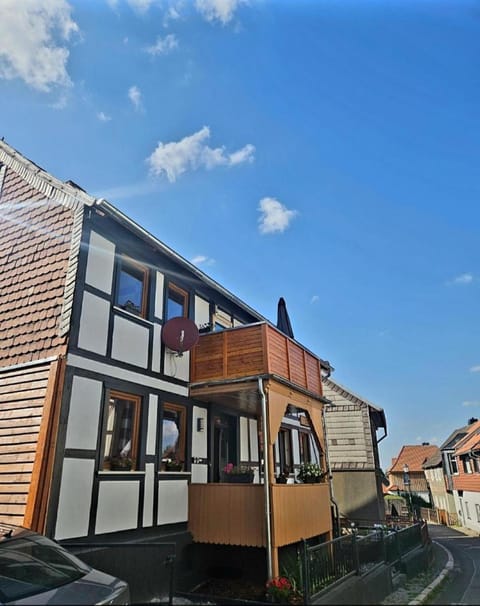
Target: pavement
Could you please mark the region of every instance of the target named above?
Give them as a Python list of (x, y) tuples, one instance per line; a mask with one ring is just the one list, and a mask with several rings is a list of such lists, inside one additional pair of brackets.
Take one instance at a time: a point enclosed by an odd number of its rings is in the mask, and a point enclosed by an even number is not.
[[(412, 579), (407, 580), (404, 584), (386, 598), (381, 605), (387, 605), (408, 604), (408, 606), (416, 606), (425, 602), (442, 582), (452, 573), (454, 566), (454, 559), (450, 551), (438, 542), (433, 539), (434, 561), (432, 569), (418, 575)], [(478, 537), (479, 533), (464, 527), (454, 526), (449, 527), (467, 536)]]

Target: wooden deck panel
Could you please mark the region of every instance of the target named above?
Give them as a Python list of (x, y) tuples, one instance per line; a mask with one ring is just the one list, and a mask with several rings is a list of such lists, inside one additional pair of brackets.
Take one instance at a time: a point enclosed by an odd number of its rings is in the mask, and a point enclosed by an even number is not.
[(272, 485), (272, 496), (273, 528), (272, 537), (274, 546), (278, 547), (323, 534), (331, 532), (330, 495), (328, 482), (318, 484), (284, 485), (279, 484)]
[[(322, 389), (320, 359), (313, 355), (300, 345), (267, 323), (259, 323), (201, 335), (198, 344), (192, 349), (191, 362), (191, 383), (225, 381), (265, 374), (275, 375), (317, 395), (322, 395)], [(193, 396), (195, 392), (195, 385), (192, 390)]]
[(189, 517), (188, 528), (192, 535), (195, 542), (256, 547), (264, 547), (266, 543), (266, 536), (264, 520), (264, 489), (262, 485), (250, 484), (190, 484), (189, 489)]

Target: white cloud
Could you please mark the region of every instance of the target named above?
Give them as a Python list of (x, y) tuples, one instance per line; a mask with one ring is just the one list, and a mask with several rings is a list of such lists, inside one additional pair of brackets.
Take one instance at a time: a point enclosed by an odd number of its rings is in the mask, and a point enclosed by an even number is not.
[(139, 111), (142, 107), (142, 96), (140, 91), (138, 87), (134, 85), (130, 87), (128, 92), (128, 96), (130, 100), (134, 106), (135, 110)]
[(68, 49), (62, 42), (67, 42), (75, 32), (79, 32), (78, 26), (71, 17), (71, 6), (64, 0), (20, 0), (0, 0), (0, 77), (6, 79), (20, 78), (28, 85), (37, 90), (48, 93), (54, 86), (66, 87), (72, 84), (67, 71)]
[(163, 20), (163, 26), (168, 28), (170, 21), (175, 21), (181, 18), (181, 11), (183, 7), (184, 2), (182, 0), (171, 3), (165, 12)]
[(452, 284), (469, 284), (473, 281), (474, 277), (471, 273), (464, 273), (459, 275), (452, 279), (449, 283)]
[(142, 14), (146, 13), (152, 4), (154, 0), (127, 0), (131, 8), (135, 11), (141, 14)]
[(211, 169), (217, 166), (234, 166), (244, 162), (253, 162), (255, 147), (249, 144), (237, 151), (230, 154), (226, 153), (224, 146), (216, 148), (209, 147), (206, 142), (210, 137), (210, 128), (205, 126), (199, 131), (176, 142), (163, 143), (159, 142), (155, 150), (147, 159), (152, 174), (157, 175), (165, 174), (170, 182), (175, 182), (178, 177), (189, 169), (195, 170), (201, 167)]
[(320, 299), (318, 295), (314, 295), (314, 297), (313, 295), (310, 301), (311, 304), (317, 303), (319, 300)]
[(145, 51), (154, 56), (165, 54), (167, 54), (173, 50), (178, 47), (178, 40), (174, 34), (169, 34), (163, 38), (159, 37), (158, 36), (155, 44), (146, 48)]
[(215, 263), (214, 259), (208, 257), (204, 255), (197, 255), (191, 259), (191, 263), (195, 265), (212, 265)]
[(470, 368), (470, 372), (475, 372), (473, 373), (480, 372), (480, 365), (475, 365), (477, 366), (474, 366)]
[(463, 407), (475, 407), (480, 406), (480, 401), (465, 401), (461, 403)]
[(273, 233), (280, 233), (284, 232), (298, 212), (294, 210), (287, 209), (284, 205), (274, 198), (266, 197), (261, 199), (258, 209), (261, 213), (261, 216), (258, 220), (260, 233), (264, 234)]
[(210, 22), (219, 21), (224, 25), (233, 19), (235, 12), (240, 5), (241, 4), (246, 4), (248, 0), (196, 0), (195, 5), (197, 9), (206, 20)]
[(101, 111), (97, 113), (97, 119), (103, 122), (106, 122), (111, 120), (111, 117), (103, 112), (104, 111)]

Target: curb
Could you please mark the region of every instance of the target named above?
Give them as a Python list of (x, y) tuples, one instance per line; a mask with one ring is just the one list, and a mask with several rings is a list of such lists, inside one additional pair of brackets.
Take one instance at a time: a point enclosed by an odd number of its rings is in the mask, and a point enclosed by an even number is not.
[(414, 599), (408, 603), (408, 606), (414, 606), (422, 604), (433, 590), (446, 578), (453, 568), (454, 562), (453, 557), (450, 551), (445, 547), (436, 541), (432, 542), (440, 546), (446, 552), (448, 556), (448, 560), (445, 566), (438, 576)]

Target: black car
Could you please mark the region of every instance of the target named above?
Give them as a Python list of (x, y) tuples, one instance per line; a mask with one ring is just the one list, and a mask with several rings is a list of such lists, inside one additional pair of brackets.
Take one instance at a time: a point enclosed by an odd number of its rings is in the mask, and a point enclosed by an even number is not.
[(0, 524), (0, 605), (44, 605), (49, 604), (66, 605), (125, 605), (130, 603), (129, 588), (127, 583), (112, 576), (92, 568), (67, 551), (54, 541), (25, 528), (7, 524)]

